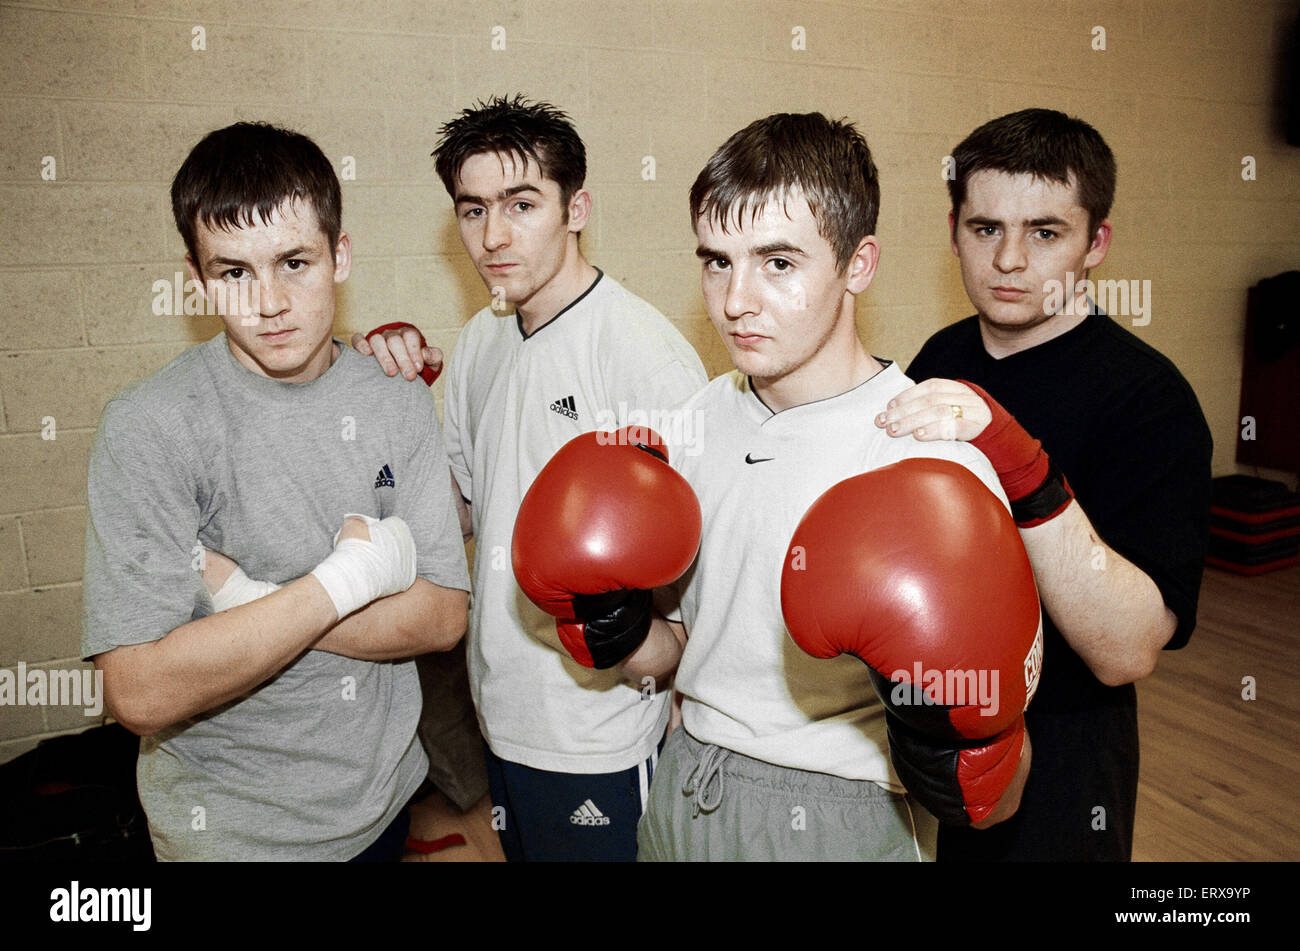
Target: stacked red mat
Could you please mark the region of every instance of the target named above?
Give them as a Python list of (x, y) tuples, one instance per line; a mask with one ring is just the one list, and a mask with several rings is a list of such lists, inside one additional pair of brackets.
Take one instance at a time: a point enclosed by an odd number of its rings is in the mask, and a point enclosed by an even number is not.
[(1214, 478), (1211, 510), (1207, 564), (1245, 575), (1256, 575), (1300, 563), (1300, 494), (1290, 491), (1283, 483), (1241, 475)]

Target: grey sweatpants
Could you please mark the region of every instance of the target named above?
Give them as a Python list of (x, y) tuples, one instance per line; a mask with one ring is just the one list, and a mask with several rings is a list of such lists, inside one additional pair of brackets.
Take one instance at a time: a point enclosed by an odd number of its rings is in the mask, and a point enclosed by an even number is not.
[(873, 783), (777, 766), (729, 750), (702, 744), (680, 727), (673, 731), (663, 750), (651, 786), (649, 804), (638, 826), (638, 861), (934, 861), (937, 820), (910, 797), (890, 792)]

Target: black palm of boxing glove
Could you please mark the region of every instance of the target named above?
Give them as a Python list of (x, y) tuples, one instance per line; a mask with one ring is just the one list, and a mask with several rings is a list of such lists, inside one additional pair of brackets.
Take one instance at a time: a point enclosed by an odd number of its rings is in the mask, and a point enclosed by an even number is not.
[(964, 826), (980, 822), (992, 812), (1015, 777), (1024, 743), (1025, 731), (1023, 714), (994, 738), (975, 740), (937, 739), (911, 727), (888, 711), (886, 717), (891, 759), (898, 776), (911, 795), (943, 823)]
[(595, 594), (575, 594), (572, 599), (574, 615), (579, 624), (559, 623), (562, 638), (566, 632), (562, 629), (568, 626), (570, 636), (579, 636), (585, 644), (595, 669), (608, 669), (622, 662), (642, 644), (648, 636), (653, 613), (653, 594), (650, 590), (625, 589)]

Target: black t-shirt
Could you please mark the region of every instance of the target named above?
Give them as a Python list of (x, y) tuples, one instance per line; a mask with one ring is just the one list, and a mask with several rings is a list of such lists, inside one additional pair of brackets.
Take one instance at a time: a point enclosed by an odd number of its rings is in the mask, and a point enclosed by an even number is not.
[[(1179, 624), (1167, 648), (1183, 647), (1193, 630), (1208, 531), (1211, 437), (1193, 391), (1170, 361), (1105, 314), (1092, 314), (1073, 330), (1028, 350), (995, 360), (983, 348), (976, 316), (935, 333), (912, 362), (907, 374), (918, 382), (933, 377), (968, 380), (982, 387), (1036, 437), (1067, 479), (1077, 500), (1104, 541), (1152, 578)], [(1100, 683), (1064, 640), (1050, 617), (1044, 616), (1044, 665), (1034, 707), (1050, 712), (1136, 702), (1132, 685), (1112, 689)]]
[[(1094, 314), (1067, 333), (1031, 349), (996, 360), (984, 350), (976, 316), (950, 326), (930, 339), (907, 371), (917, 382), (935, 376), (975, 382), (1006, 408), (1043, 446), (1064, 474), (1103, 541), (1150, 576), (1179, 622), (1168, 648), (1183, 647), (1193, 630), (1208, 529), (1211, 439), (1191, 387), (1167, 359), (1104, 314)], [(1126, 861), (1131, 855), (1139, 760), (1135, 686), (1108, 687), (1099, 682), (1045, 614), (1043, 667), (1038, 692), (1025, 717), (1034, 746), (1033, 763), (1017, 815), (987, 831), (945, 826), (940, 830), (938, 861)]]

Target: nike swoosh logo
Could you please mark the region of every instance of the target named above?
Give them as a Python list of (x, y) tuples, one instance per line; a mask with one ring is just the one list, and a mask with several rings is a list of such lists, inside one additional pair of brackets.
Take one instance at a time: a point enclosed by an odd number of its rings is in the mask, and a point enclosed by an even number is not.
[(768, 461), (773, 461), (775, 457), (757, 458), (759, 459), (752, 458), (752, 454), (747, 454), (745, 458), (746, 463), (751, 464)]

